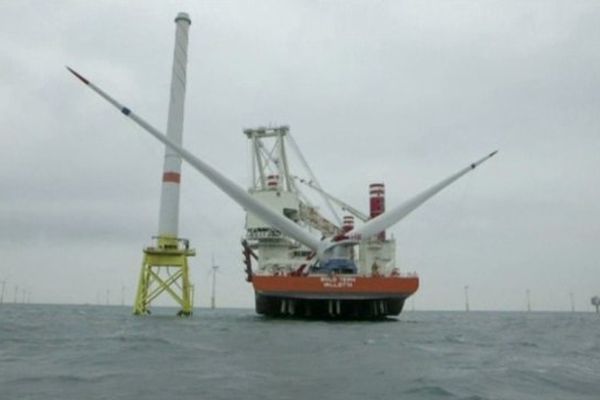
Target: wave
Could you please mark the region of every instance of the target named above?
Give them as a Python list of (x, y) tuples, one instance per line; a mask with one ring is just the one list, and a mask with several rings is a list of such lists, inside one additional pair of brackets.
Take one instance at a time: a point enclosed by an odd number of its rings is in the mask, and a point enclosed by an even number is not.
[(112, 373), (105, 374), (100, 374), (91, 376), (87, 376), (70, 374), (44, 375), (20, 377), (6, 382), (6, 383), (19, 385), (23, 384), (32, 385), (43, 383), (72, 384), (83, 383), (83, 384), (92, 383), (99, 383), (109, 379), (122, 376), (120, 374)]
[(118, 334), (119, 335), (110, 336), (106, 338), (110, 341), (115, 341), (119, 342), (139, 344), (150, 345), (176, 345), (177, 343), (173, 341), (166, 339), (162, 337), (143, 335), (135, 334), (136, 335)]
[(539, 346), (537, 343), (526, 341), (518, 341), (520, 342), (515, 342), (511, 344), (516, 347), (529, 348), (539, 348)]
[(403, 394), (412, 395), (417, 395), (423, 398), (459, 398), (449, 391), (440, 386), (430, 385), (409, 389), (403, 392)]

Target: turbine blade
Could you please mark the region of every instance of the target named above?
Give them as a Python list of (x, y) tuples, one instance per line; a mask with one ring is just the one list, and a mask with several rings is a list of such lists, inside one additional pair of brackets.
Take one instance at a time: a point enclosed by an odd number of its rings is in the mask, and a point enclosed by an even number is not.
[(74, 70), (68, 66), (66, 66), (67, 69), (80, 80), (85, 84), (88, 85), (89, 83), (90, 82)]
[(94, 91), (118, 109), (142, 128), (161, 142), (175, 151), (186, 161), (243, 208), (253, 213), (271, 226), (315, 251), (320, 251), (320, 241), (309, 234), (296, 224), (282, 215), (272, 210), (259, 201), (252, 197), (241, 187), (223, 175), (208, 164), (198, 158), (182, 147), (173, 142), (159, 130), (155, 128), (128, 108), (124, 106), (74, 70), (67, 67), (72, 73)]
[(351, 231), (346, 234), (347, 237), (361, 240), (366, 239), (383, 231), (397, 223), (436, 194), (493, 156), (498, 152), (497, 150), (470, 165), (415, 196), (396, 207), (380, 215), (358, 228)]

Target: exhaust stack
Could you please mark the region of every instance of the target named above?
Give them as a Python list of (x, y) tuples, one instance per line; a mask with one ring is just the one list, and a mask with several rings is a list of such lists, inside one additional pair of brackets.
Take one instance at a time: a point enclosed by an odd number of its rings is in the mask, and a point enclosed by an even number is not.
[[(167, 127), (167, 137), (181, 146), (182, 142), (186, 80), (187, 56), (189, 27), (192, 23), (188, 13), (180, 12), (175, 19), (176, 29), (169, 109)], [(166, 145), (163, 170), (158, 233), (160, 245), (165, 245), (178, 237), (179, 207), (181, 172), (181, 166), (182, 160), (179, 154), (171, 148)]]
[[(385, 211), (385, 187), (383, 183), (374, 183), (369, 185), (370, 197), (370, 220), (384, 213)], [(386, 237), (385, 230), (377, 234), (377, 239), (381, 241), (385, 241)]]
[(346, 233), (354, 229), (354, 216), (350, 215), (345, 215), (343, 218), (342, 232)]

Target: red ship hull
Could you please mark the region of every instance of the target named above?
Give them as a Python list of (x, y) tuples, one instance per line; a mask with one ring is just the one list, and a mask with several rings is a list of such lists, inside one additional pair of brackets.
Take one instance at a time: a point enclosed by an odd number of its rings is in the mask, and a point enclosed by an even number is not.
[(368, 277), (353, 275), (345, 275), (279, 276), (267, 276), (253, 275), (252, 280), (256, 298), (256, 311), (260, 314), (275, 317), (332, 318), (353, 319), (364, 319), (383, 318), (397, 315), (401, 312), (406, 298), (415, 293), (419, 286), (419, 279), (415, 276)]

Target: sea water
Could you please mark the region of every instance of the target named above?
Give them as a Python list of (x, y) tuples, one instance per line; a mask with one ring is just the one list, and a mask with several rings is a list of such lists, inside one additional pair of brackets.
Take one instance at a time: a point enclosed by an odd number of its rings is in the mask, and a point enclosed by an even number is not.
[(175, 310), (163, 310), (161, 315), (133, 317), (127, 307), (26, 305), (2, 304), (0, 308), (0, 399), (279, 399), (520, 399), (600, 399), (600, 318), (596, 313), (476, 312), (404, 312), (399, 318), (381, 322), (333, 322), (265, 319), (255, 314), (253, 310), (196, 310), (192, 318), (174, 317)]

